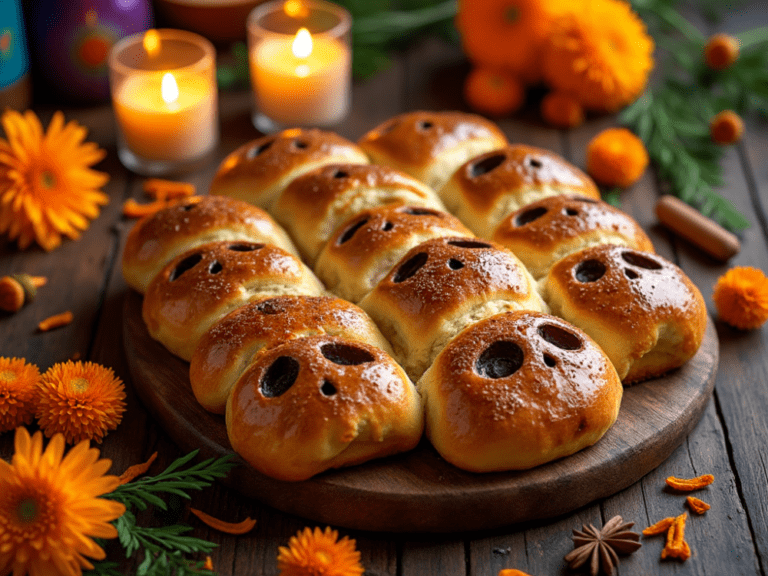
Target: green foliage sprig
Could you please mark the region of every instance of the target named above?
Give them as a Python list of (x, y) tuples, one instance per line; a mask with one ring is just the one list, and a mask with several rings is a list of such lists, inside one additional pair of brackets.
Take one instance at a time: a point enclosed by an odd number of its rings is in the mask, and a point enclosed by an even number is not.
[[(203, 568), (203, 561), (190, 559), (188, 555), (208, 554), (216, 545), (205, 540), (187, 535), (192, 527), (178, 524), (158, 527), (145, 527), (138, 525), (133, 510), (145, 511), (150, 505), (165, 511), (169, 508), (166, 503), (158, 494), (163, 494), (190, 499), (189, 492), (210, 486), (215, 479), (224, 477), (235, 465), (228, 456), (217, 459), (208, 459), (185, 468), (188, 463), (196, 457), (198, 451), (194, 451), (170, 464), (163, 472), (156, 476), (147, 476), (122, 485), (103, 497), (123, 503), (127, 511), (113, 523), (118, 531), (118, 539), (128, 558), (140, 552), (144, 557), (137, 569), (136, 576), (214, 576), (214, 572)], [(85, 575), (89, 576), (120, 576), (117, 563), (102, 561), (94, 564), (94, 569)]]

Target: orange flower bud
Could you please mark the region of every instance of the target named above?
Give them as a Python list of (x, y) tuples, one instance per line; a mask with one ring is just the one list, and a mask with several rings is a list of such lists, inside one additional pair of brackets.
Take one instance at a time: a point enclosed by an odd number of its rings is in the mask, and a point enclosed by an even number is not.
[(551, 125), (560, 128), (572, 128), (581, 125), (584, 121), (584, 110), (581, 104), (573, 97), (565, 93), (555, 91), (548, 94), (544, 97), (541, 103), (541, 115), (546, 122)]
[(714, 116), (710, 122), (710, 132), (712, 140), (719, 144), (732, 144), (740, 140), (744, 130), (744, 125), (742, 119), (734, 112), (730, 110), (724, 110)]
[(470, 72), (466, 79), (464, 87), (464, 98), (471, 107), (479, 112), (495, 116), (505, 116), (518, 110), (523, 104), (525, 97), (525, 91), (522, 82), (512, 74), (508, 72), (485, 67), (477, 67)]
[(629, 187), (637, 181), (645, 170), (649, 161), (648, 154), (642, 141), (630, 131), (624, 128), (611, 128), (603, 131), (593, 138), (588, 145), (587, 152), (587, 171), (598, 182), (607, 186)]
[(708, 41), (704, 50), (704, 58), (708, 67), (717, 70), (725, 69), (732, 65), (738, 59), (739, 53), (739, 44), (738, 40), (730, 35), (720, 33), (712, 36)]

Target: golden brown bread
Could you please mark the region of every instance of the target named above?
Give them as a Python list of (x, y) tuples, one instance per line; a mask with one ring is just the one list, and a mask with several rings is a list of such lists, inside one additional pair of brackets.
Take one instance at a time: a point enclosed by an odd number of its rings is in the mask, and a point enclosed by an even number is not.
[(213, 195), (224, 195), (240, 199), (268, 210), (278, 195), (293, 179), (310, 170), (329, 163), (368, 163), (368, 158), (358, 146), (334, 133), (317, 129), (290, 128), (279, 133), (265, 136), (245, 144), (227, 156), (221, 164), (211, 184), (209, 193)]
[(556, 263), (541, 282), (543, 294), (553, 313), (576, 325), (588, 334), (601, 346), (613, 363), (621, 379), (626, 383), (638, 381), (662, 374), (683, 364), (695, 354), (701, 343), (706, 326), (706, 309), (700, 291), (678, 267), (658, 255), (613, 245), (600, 245), (574, 253)]
[(273, 478), (290, 481), (304, 480), (327, 469), (351, 465), (414, 448), (422, 435), (424, 422), (423, 410), (419, 394), (400, 367), (384, 351), (369, 345), (326, 335), (293, 340), (263, 353), (235, 384), (226, 406), (226, 423), (229, 439), (235, 451), (257, 470)]
[(614, 423), (618, 415), (623, 390), (616, 371), (601, 349), (582, 331), (558, 318), (540, 313), (517, 311), (498, 315), (473, 325), (463, 331), (445, 347), (417, 384), (425, 403), (427, 436), (444, 459), (462, 469), (479, 472), (527, 469), (574, 453), (597, 442)]
[(293, 254), (297, 254), (295, 247), (283, 229), (264, 211), (245, 202), (224, 196), (197, 196), (182, 200), (142, 219), (134, 225), (128, 235), (123, 253), (122, 266), (123, 275), (128, 285), (143, 294), (151, 281), (168, 262), (180, 254), (197, 246), (214, 241), (247, 241), (273, 244)]
[(357, 302), (371, 290), (411, 248), (429, 239), (444, 236), (474, 236), (458, 219), (444, 211), (408, 205), (388, 205), (363, 211), (337, 228), (334, 234), (325, 245), (315, 264), (315, 272), (330, 291), (352, 302)]
[(588, 176), (561, 157), (547, 150), (520, 144), (514, 144), (501, 149), (485, 153), (470, 160), (457, 169), (443, 188), (438, 191), (446, 206), (478, 236), (490, 237), (503, 218), (510, 213), (526, 205), (545, 197), (563, 194), (577, 195), (600, 200), (599, 189)]
[(165, 345), (168, 350), (185, 360), (189, 361), (200, 337), (218, 320), (233, 310), (251, 301), (277, 295), (292, 294), (321, 295), (324, 287), (305, 265), (293, 255), (275, 246), (248, 242), (216, 242), (197, 247), (176, 257), (150, 283), (143, 302), (142, 315), (151, 336)]
[(316, 169), (294, 180), (280, 195), (272, 209), (273, 215), (293, 237), (303, 257), (310, 263), (314, 262), (325, 244), (339, 225), (366, 209), (389, 204), (407, 204), (440, 210), (444, 208), (435, 192), (410, 176), (387, 166), (343, 164), (331, 164)]
[(350, 341), (364, 342), (391, 352), (390, 346), (368, 315), (357, 306), (339, 298), (327, 296), (277, 296), (250, 303), (233, 311), (216, 323), (203, 335), (193, 353), (190, 364), (190, 381), (195, 397), (204, 408), (215, 413), (224, 413), (227, 398), (232, 387), (257, 356), (274, 347), (294, 339), (310, 336), (326, 334), (342, 337)]
[(495, 124), (478, 115), (459, 112), (414, 111), (395, 116), (366, 133), (357, 143), (368, 155), (373, 163), (387, 165), (409, 174), (435, 190), (439, 190), (457, 168), (471, 158), (488, 151), (503, 147), (507, 144), (506, 136)]
[(523, 309), (539, 311), (548, 311), (537, 290), (536, 283), (514, 254), (500, 246), (483, 240), (458, 237), (443, 237), (429, 240), (411, 249), (359, 304), (373, 319), (390, 342), (396, 358), (413, 380), (418, 379), (449, 340), (467, 326), (484, 318), (506, 311)]
[(627, 214), (600, 200), (566, 195), (548, 197), (527, 205), (510, 214), (501, 221), (491, 239), (509, 249), (517, 255), (536, 279), (543, 277), (555, 262), (573, 252), (599, 244), (613, 244), (625, 246), (642, 251), (654, 252), (653, 245), (639, 224)]

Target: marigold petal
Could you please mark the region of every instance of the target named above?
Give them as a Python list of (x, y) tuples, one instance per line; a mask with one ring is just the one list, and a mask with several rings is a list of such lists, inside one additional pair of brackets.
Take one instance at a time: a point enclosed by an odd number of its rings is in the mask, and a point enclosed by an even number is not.
[(256, 525), (256, 520), (254, 520), (249, 517), (242, 521), (237, 523), (227, 522), (216, 518), (200, 510), (194, 508), (190, 508), (190, 512), (196, 516), (208, 526), (215, 529), (229, 534), (238, 535), (244, 534), (250, 531)]

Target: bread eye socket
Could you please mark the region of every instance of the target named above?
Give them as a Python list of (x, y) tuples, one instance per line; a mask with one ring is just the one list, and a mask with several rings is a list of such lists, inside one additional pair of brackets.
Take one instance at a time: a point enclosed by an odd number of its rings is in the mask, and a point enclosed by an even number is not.
[(328, 360), (338, 365), (358, 365), (375, 361), (374, 356), (368, 351), (358, 347), (345, 344), (331, 343), (322, 345), (320, 349), (321, 354)]
[(527, 157), (526, 160), (526, 164), (530, 166), (537, 169), (543, 167), (543, 163), (540, 159), (532, 157)]
[(544, 340), (561, 349), (571, 351), (580, 349), (582, 346), (582, 341), (579, 336), (559, 326), (551, 324), (544, 324), (538, 327), (537, 332)]
[(393, 277), (393, 283), (401, 283), (415, 275), (426, 263), (428, 259), (428, 254), (424, 252), (420, 252), (409, 259), (400, 266), (396, 271)]
[(492, 248), (490, 244), (487, 243), (469, 240), (455, 240), (453, 241), (449, 241), (448, 245), (469, 249), (473, 249)]
[(300, 366), (297, 360), (289, 356), (280, 356), (274, 361), (266, 371), (263, 376), (260, 383), (260, 390), (263, 396), (267, 398), (274, 398), (282, 395), (289, 390), (298, 378)]
[(431, 121), (423, 120), (419, 121), (417, 125), (420, 130), (427, 130), (433, 127), (434, 125)]
[(579, 215), (579, 211), (575, 209), (568, 207), (564, 209), (564, 214), (568, 216), (577, 216)]
[(247, 151), (246, 156), (247, 159), (251, 160), (258, 156), (271, 147), (275, 140), (269, 140), (257, 146), (253, 146)]
[(332, 177), (336, 179), (340, 179), (349, 177), (349, 173), (345, 171), (340, 169), (336, 169), (336, 171), (334, 172)]
[(196, 253), (185, 258), (180, 262), (176, 266), (171, 272), (169, 279), (170, 282), (174, 282), (187, 271), (195, 267), (202, 259), (202, 254)]
[(624, 251), (621, 256), (626, 262), (632, 265), (650, 270), (658, 270), (662, 268), (661, 264), (644, 255), (633, 252)]
[(223, 266), (218, 260), (214, 260), (209, 266), (208, 268), (208, 272), (213, 275), (218, 274), (223, 270)]
[(368, 218), (364, 218), (348, 227), (339, 238), (336, 244), (340, 246), (349, 241), (355, 234), (358, 230), (368, 222)]
[(448, 267), (453, 270), (458, 270), (464, 267), (464, 263), (459, 260), (452, 258), (448, 260)]
[(337, 393), (337, 389), (333, 383), (326, 379), (320, 388), (321, 393), (325, 396), (332, 396)]
[(227, 246), (227, 249), (231, 251), (242, 252), (248, 252), (258, 250), (264, 247), (264, 244), (255, 243), (249, 244), (240, 243), (238, 244), (234, 244)]
[(410, 215), (419, 216), (425, 215), (430, 216), (439, 216), (439, 212), (425, 208), (414, 207), (410, 207), (403, 210), (403, 212)]
[(522, 367), (524, 359), (524, 354), (520, 346), (513, 342), (507, 341), (497, 341), (486, 348), (479, 356), (475, 364), (475, 369), (476, 373), (485, 378), (496, 379), (504, 378), (510, 376)]
[(310, 146), (309, 145), (308, 143), (302, 140), (294, 140), (292, 143), (293, 147), (297, 149), (302, 149), (300, 150), (306, 149)]
[(515, 221), (515, 225), (519, 227), (519, 226), (523, 226), (538, 219), (544, 215), (548, 212), (547, 208), (543, 207), (537, 207), (525, 211), (521, 214), (516, 217)]
[(502, 154), (494, 154), (474, 163), (469, 168), (470, 178), (476, 178), (490, 172), (502, 164), (506, 159), (506, 155)]
[(606, 272), (606, 266), (600, 261), (595, 259), (591, 259), (581, 262), (576, 266), (574, 275), (579, 282), (586, 283), (594, 282), (603, 277)]
[(626, 277), (630, 279), (637, 279), (639, 276), (639, 274), (632, 270), (628, 268), (625, 268), (624, 271)]

